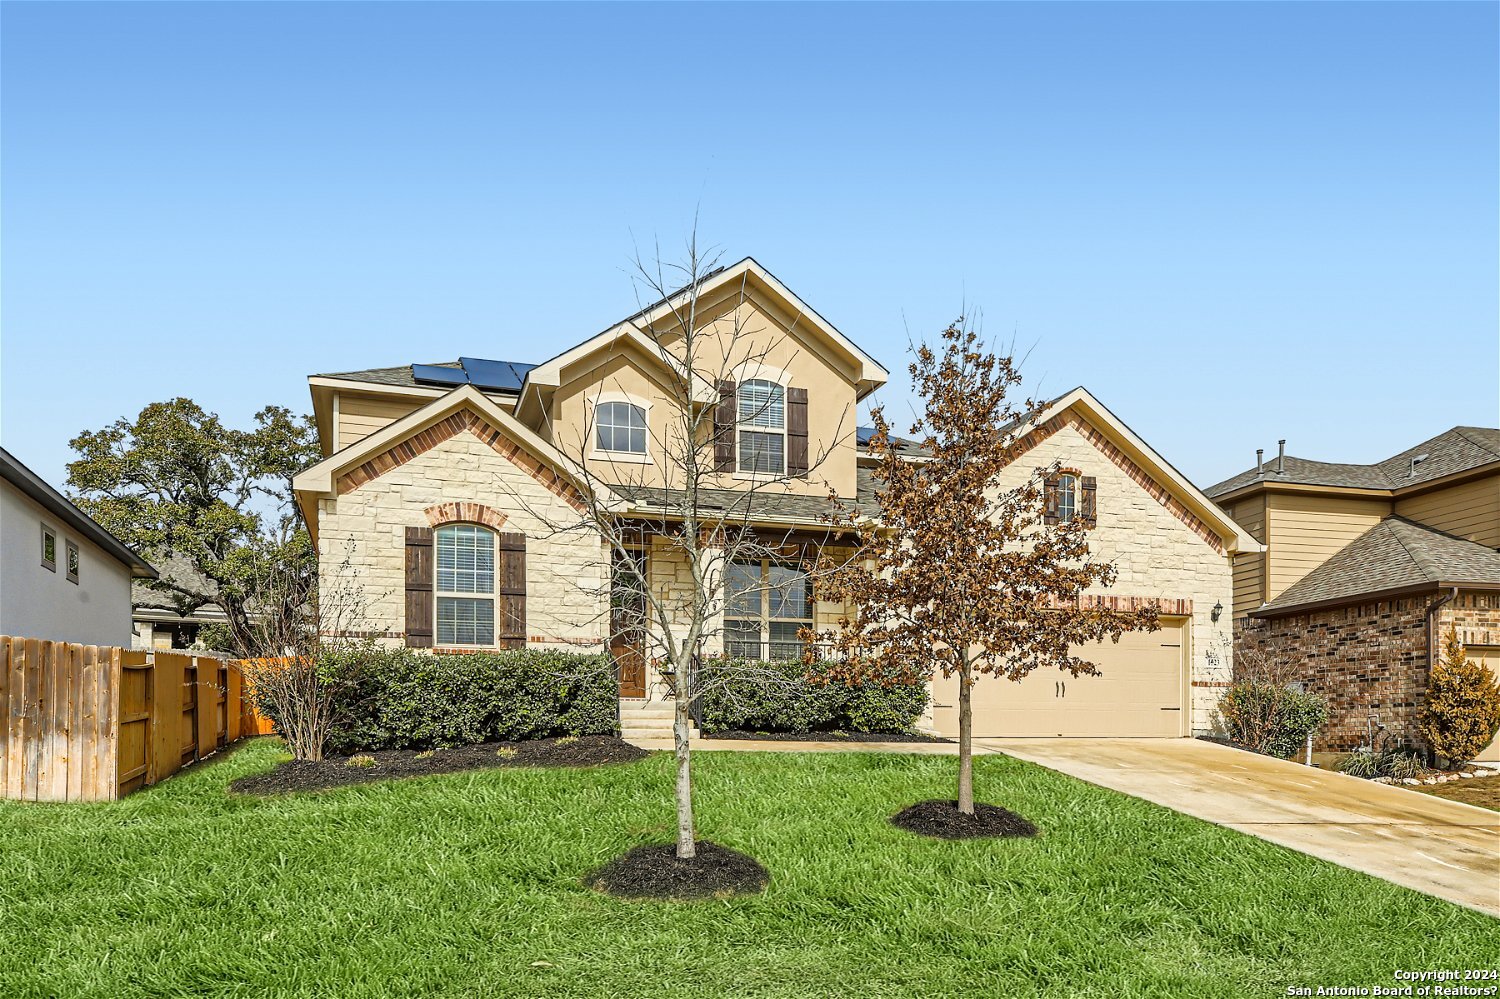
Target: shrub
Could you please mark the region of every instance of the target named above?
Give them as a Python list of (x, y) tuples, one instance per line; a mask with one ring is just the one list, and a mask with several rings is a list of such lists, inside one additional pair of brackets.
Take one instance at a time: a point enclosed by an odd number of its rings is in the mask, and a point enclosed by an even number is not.
[(1481, 663), (1469, 659), (1455, 630), (1450, 629), (1443, 655), (1431, 671), (1425, 706), (1420, 723), (1422, 731), (1436, 754), (1457, 765), (1469, 762), (1487, 746), (1500, 728), (1500, 695), (1494, 673)]
[(1292, 756), (1302, 749), (1308, 736), (1326, 720), (1326, 706), (1320, 698), (1294, 689), (1282, 683), (1248, 681), (1231, 684), (1219, 703), (1219, 713), (1230, 739), (1259, 752), (1280, 758)]
[(839, 682), (827, 683), (809, 677), (809, 667), (800, 663), (772, 664), (719, 659), (704, 663), (705, 675), (700, 682), (703, 730), (710, 733), (732, 730), (779, 732), (823, 731), (890, 732), (908, 732), (927, 705), (928, 691), (925, 684), (883, 686), (873, 682), (850, 686)]
[(431, 654), (416, 650), (367, 647), (326, 652), (320, 666), (332, 692), (333, 718), (328, 743), (331, 750), (342, 753), (373, 749), (447, 747), (493, 741), (515, 741), (559, 735), (612, 734), (617, 730), (618, 689), (612, 664), (607, 656), (527, 649), (468, 654)]
[(366, 769), (375, 767), (377, 763), (373, 756), (365, 754), (360, 754), (351, 757), (347, 762), (348, 766), (357, 768)]

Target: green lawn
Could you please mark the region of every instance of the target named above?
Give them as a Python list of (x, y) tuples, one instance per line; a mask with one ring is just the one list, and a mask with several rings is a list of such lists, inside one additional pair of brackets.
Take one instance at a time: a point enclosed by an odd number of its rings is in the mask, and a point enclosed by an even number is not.
[(631, 845), (671, 838), (670, 759), (660, 754), (634, 764), (583, 771), (501, 770), (378, 784), (276, 800), (228, 797), (226, 784), (281, 759), (278, 743), (259, 739), (227, 757), (112, 805), (0, 805), (0, 992), (7, 996), (249, 995), (348, 996), (1002, 996), (1274, 996), (1290, 985), (1390, 985), (1393, 969), (1489, 967), (1500, 952), (1500, 921), (1004, 757), (976, 759), (979, 796), (1026, 814), (1043, 829), (1036, 840), (949, 842), (924, 840), (890, 826), (885, 818), (905, 803), (949, 794), (954, 760), (920, 756), (698, 753), (696, 760), (701, 834), (759, 858), (772, 873), (770, 888), (759, 897), (675, 905), (619, 902), (581, 887), (581, 876)]

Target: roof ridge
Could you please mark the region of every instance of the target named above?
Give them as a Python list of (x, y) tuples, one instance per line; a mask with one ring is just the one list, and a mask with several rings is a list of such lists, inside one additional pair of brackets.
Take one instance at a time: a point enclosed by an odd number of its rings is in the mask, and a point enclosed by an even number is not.
[(1491, 447), (1487, 443), (1476, 439), (1465, 431), (1477, 429), (1493, 429), (1491, 428), (1483, 428), (1460, 425), (1453, 428), (1448, 432), (1456, 434), (1480, 449), (1500, 458), (1500, 452)]
[[(1388, 531), (1412, 562), (1425, 575), (1432, 575), (1432, 570), (1428, 562), (1411, 549), (1394, 527), (1388, 527)], [(1406, 518), (1393, 514), (1381, 521), (1381, 524), (1387, 524), (1393, 520), (1414, 527), (1422, 526)]]

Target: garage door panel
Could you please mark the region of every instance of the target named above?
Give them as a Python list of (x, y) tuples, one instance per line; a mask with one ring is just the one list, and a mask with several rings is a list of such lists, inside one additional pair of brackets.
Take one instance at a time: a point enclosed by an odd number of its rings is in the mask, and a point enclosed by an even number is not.
[[(1056, 670), (1039, 671), (1018, 682), (982, 676), (972, 689), (975, 737), (1175, 737), (1183, 734), (1183, 622), (1175, 622), (1154, 633), (1128, 633), (1117, 643), (1106, 641), (1089, 645), (1078, 653), (1099, 667), (1100, 674), (1077, 676)], [(957, 735), (957, 679), (935, 681), (933, 720), (939, 733)]]

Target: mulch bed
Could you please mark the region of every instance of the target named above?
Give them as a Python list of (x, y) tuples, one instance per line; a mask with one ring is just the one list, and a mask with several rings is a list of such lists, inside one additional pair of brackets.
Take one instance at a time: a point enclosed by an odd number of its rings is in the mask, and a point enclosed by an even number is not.
[(587, 736), (574, 739), (553, 738), (518, 742), (497, 742), (428, 751), (406, 750), (381, 750), (358, 755), (374, 759), (374, 766), (350, 765), (352, 757), (336, 756), (317, 762), (288, 760), (267, 772), (243, 777), (231, 783), (230, 790), (240, 794), (264, 795), (321, 790), (388, 779), (446, 774), (473, 770), (512, 767), (579, 767), (630, 762), (649, 756), (648, 752), (612, 736)]
[(779, 741), (849, 742), (934, 743), (950, 743), (954, 740), (915, 732), (899, 733), (842, 732), (838, 731), (780, 732), (756, 732), (741, 730), (730, 730), (703, 734), (704, 739)]
[(675, 844), (660, 846), (638, 846), (600, 868), (585, 879), (589, 886), (604, 893), (628, 899), (688, 900), (759, 893), (767, 886), (769, 875), (765, 868), (749, 856), (707, 841), (697, 841), (696, 857), (686, 861), (677, 857)]
[(929, 800), (912, 805), (890, 818), (893, 824), (908, 831), (943, 839), (1032, 837), (1038, 834), (1038, 829), (1025, 818), (998, 806), (976, 803), (974, 815), (959, 813), (957, 801)]

